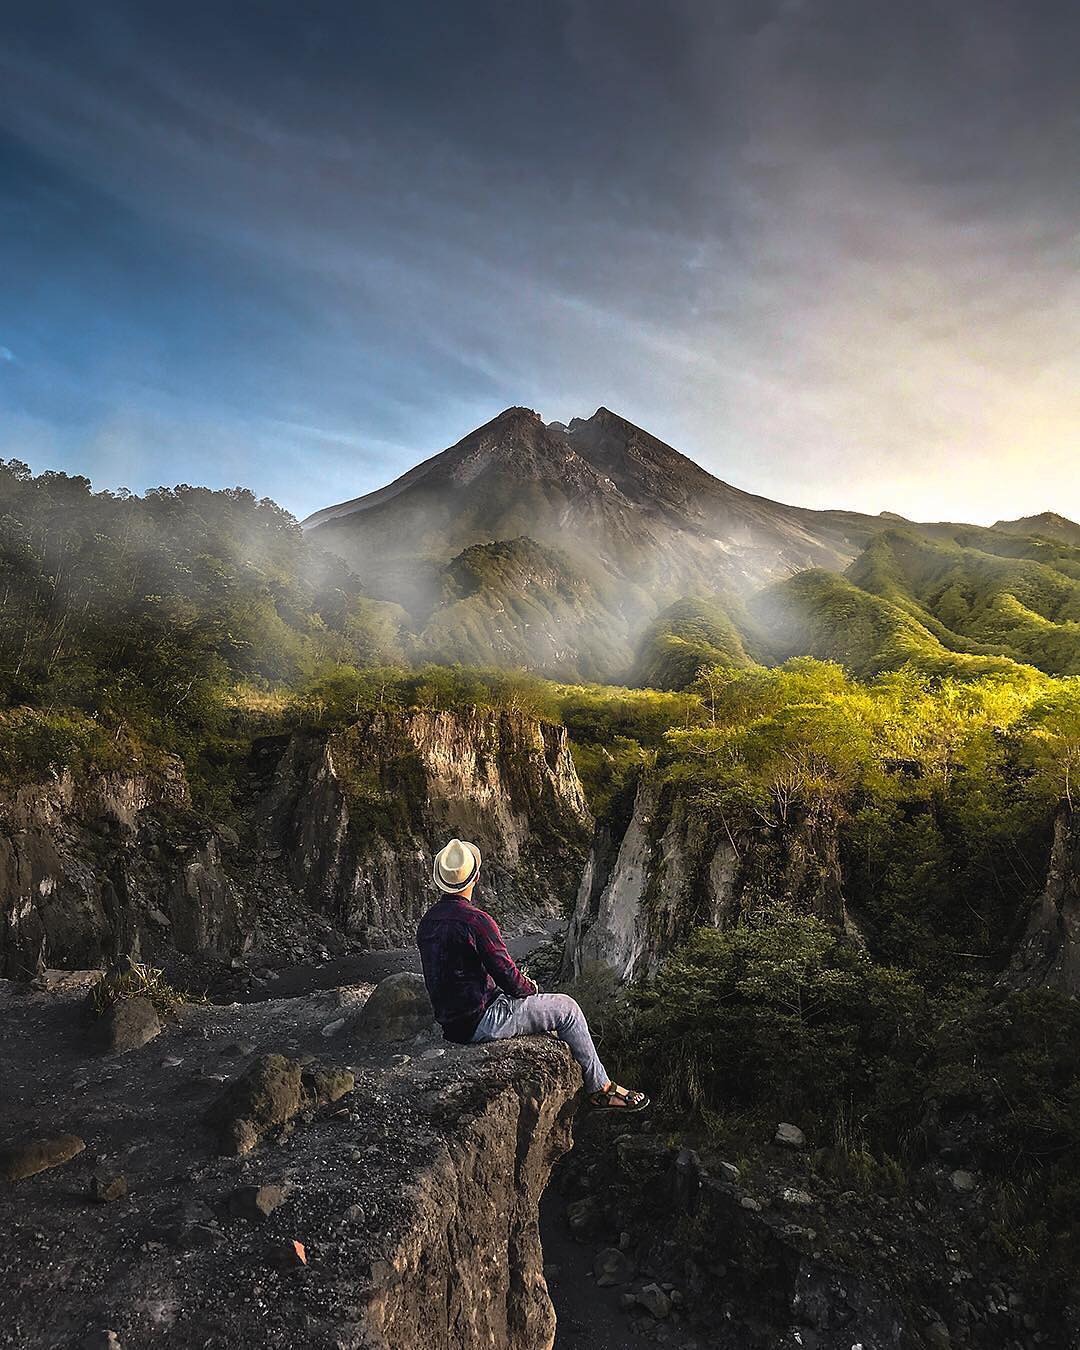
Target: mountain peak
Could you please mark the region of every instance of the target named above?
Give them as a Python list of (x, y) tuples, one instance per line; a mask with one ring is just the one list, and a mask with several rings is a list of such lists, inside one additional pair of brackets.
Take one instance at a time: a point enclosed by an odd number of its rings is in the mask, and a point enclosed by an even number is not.
[(516, 422), (529, 423), (543, 425), (542, 420), (539, 413), (532, 409), (522, 406), (515, 405), (505, 409), (484, 425), (491, 427), (498, 425), (503, 426)]
[(998, 520), (992, 528), (1008, 533), (1017, 534), (1033, 534), (1055, 539), (1074, 545), (1080, 545), (1080, 524), (1056, 512), (1048, 510), (1038, 514), (1013, 520)]

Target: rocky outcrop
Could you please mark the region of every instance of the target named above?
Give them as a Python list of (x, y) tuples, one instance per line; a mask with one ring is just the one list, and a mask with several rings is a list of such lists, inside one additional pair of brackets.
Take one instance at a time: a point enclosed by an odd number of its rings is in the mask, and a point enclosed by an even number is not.
[(462, 711), (392, 710), (371, 713), (340, 732), (295, 735), (282, 756), (272, 788), (259, 811), (265, 848), (281, 851), (290, 880), (341, 927), (374, 946), (413, 942), (417, 919), (432, 899), (431, 862), (434, 853), (453, 834), (477, 842), (485, 858), (477, 899), (507, 922), (520, 924), (563, 911), (575, 891), (592, 824), (563, 729), (519, 712), (473, 709)]
[[(125, 1350), (181, 1350), (208, 1345), (244, 1350), (343, 1347), (347, 1350), (461, 1349), (551, 1350), (556, 1320), (544, 1278), (537, 1205), (553, 1164), (567, 1151), (581, 1077), (564, 1046), (544, 1036), (475, 1047), (454, 1047), (428, 1037), (391, 1061), (385, 1044), (349, 1046), (349, 1068), (330, 1058), (322, 1031), (329, 1009), (363, 997), (359, 989), (246, 1005), (192, 1005), (161, 1035), (161, 1053), (87, 1062), (68, 1024), (78, 1013), (77, 993), (8, 992), (0, 980), (5, 1036), (0, 1039), (0, 1143), (39, 1136), (40, 1103), (64, 1100), (60, 1128), (80, 1131), (87, 1155), (11, 1187), (0, 1185), (0, 1341), (28, 1350), (77, 1345), (85, 1335), (111, 1329)], [(102, 1161), (122, 1158), (131, 1200), (77, 1204)], [(219, 1154), (220, 1137), (204, 1125), (208, 1113), (218, 1130), (244, 1120), (274, 1139), (237, 1154)], [(235, 1058), (237, 1043), (273, 1047), (273, 1053)]]
[(660, 775), (643, 776), (631, 812), (617, 843), (609, 823), (601, 826), (584, 870), (566, 943), (563, 976), (570, 979), (594, 961), (607, 966), (625, 980), (653, 973), (664, 955), (699, 926), (727, 926), (749, 911), (778, 900), (839, 926), (850, 927), (842, 886), (837, 822), (823, 813), (806, 813), (770, 827), (759, 821), (725, 820), (720, 813), (695, 804), (677, 785), (666, 783)]
[(168, 757), (152, 769), (77, 777), (67, 770), (50, 779), (11, 790), (0, 799), (0, 974), (23, 975), (50, 966), (74, 968), (106, 964), (128, 956), (139, 958), (163, 950), (232, 952), (242, 944), (243, 899), (223, 868), (221, 839), (192, 815), (187, 784), (179, 761)]
[(1046, 985), (1074, 995), (1080, 994), (1080, 819), (1067, 803), (1063, 802), (1056, 813), (1046, 886), (1031, 907), (1024, 933), (1017, 947), (1008, 975), (1009, 981), (1018, 985), (1033, 984)]

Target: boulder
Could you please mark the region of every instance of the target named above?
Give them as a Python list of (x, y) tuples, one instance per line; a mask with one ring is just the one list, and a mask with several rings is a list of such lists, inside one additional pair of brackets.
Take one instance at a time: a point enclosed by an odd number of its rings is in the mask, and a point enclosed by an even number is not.
[(780, 1146), (795, 1149), (803, 1149), (806, 1145), (806, 1139), (802, 1130), (793, 1124), (782, 1122), (777, 1125), (774, 1139), (774, 1143)]
[(226, 1209), (229, 1217), (246, 1219), (252, 1222), (260, 1222), (269, 1216), (284, 1200), (287, 1189), (281, 1184), (265, 1184), (260, 1186), (250, 1185), (241, 1187), (231, 1193), (226, 1202)]
[(666, 1318), (671, 1310), (671, 1301), (667, 1293), (657, 1283), (650, 1283), (637, 1293), (637, 1303), (644, 1308), (655, 1318), (660, 1319)]
[(101, 1015), (98, 1027), (98, 1034), (104, 1053), (123, 1054), (141, 1047), (159, 1035), (162, 1028), (156, 1009), (148, 998), (139, 995), (121, 999), (107, 1007)]
[(318, 1106), (336, 1102), (354, 1090), (355, 1080), (352, 1072), (343, 1068), (329, 1067), (319, 1067), (311, 1069), (305, 1069), (302, 1076), (302, 1084)]
[(79, 1341), (79, 1350), (121, 1350), (121, 1343), (115, 1331), (109, 1329), (93, 1330)]
[(630, 1258), (624, 1251), (611, 1247), (600, 1250), (594, 1261), (594, 1272), (598, 1288), (627, 1283), (633, 1276), (633, 1266)]
[(434, 1028), (433, 1011), (422, 976), (411, 972), (399, 972), (380, 981), (352, 1023), (352, 1034), (360, 1038), (384, 1041), (401, 1041), (411, 1039)]
[(21, 1180), (65, 1163), (83, 1151), (85, 1144), (81, 1138), (72, 1134), (64, 1134), (56, 1137), (36, 1139), (15, 1144), (0, 1151), (0, 1179), (10, 1182)]
[(89, 1192), (91, 1198), (100, 1203), (106, 1203), (125, 1198), (128, 1193), (127, 1179), (122, 1175), (103, 1172), (96, 1172), (90, 1177)]
[(232, 1081), (207, 1112), (206, 1121), (218, 1131), (221, 1153), (240, 1156), (250, 1151), (270, 1130), (284, 1125), (296, 1115), (302, 1104), (302, 1066), (280, 1054), (272, 1053), (258, 1057), (240, 1077)]

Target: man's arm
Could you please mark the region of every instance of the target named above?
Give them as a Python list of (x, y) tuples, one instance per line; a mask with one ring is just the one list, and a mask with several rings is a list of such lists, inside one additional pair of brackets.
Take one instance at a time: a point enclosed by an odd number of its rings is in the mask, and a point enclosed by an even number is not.
[(538, 987), (535, 983), (522, 975), (506, 947), (498, 926), (490, 916), (479, 911), (473, 921), (473, 931), (477, 950), (485, 968), (502, 991), (515, 998), (522, 998), (538, 993)]

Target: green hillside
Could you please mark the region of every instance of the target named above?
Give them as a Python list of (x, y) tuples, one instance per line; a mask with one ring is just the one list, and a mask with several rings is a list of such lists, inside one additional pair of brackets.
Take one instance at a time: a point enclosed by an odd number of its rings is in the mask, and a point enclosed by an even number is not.
[(1014, 670), (1014, 660), (991, 654), (992, 649), (980, 646), (977, 651), (926, 616), (921, 622), (916, 608), (876, 595), (840, 575), (813, 569), (767, 589), (754, 599), (751, 608), (756, 619), (785, 657), (807, 655), (840, 663), (858, 677), (868, 677), (909, 664), (928, 674), (973, 677)]
[(640, 642), (634, 672), (635, 682), (641, 685), (667, 690), (686, 689), (705, 667), (720, 665), (743, 669), (753, 663), (744, 641), (745, 623), (743, 633), (718, 601), (687, 597), (668, 607), (647, 627)]
[(958, 530), (955, 541), (933, 541), (911, 532), (887, 531), (873, 540), (846, 573), (850, 582), (887, 601), (922, 625), (948, 648), (984, 654), (997, 653), (1037, 667), (1051, 674), (1080, 674), (1080, 548), (1059, 541), (1002, 534), (989, 530)]
[(524, 537), (468, 547), (441, 571), (441, 598), (410, 645), (416, 659), (480, 666), (538, 667), (561, 678), (594, 678), (599, 671), (626, 668), (631, 660), (626, 626), (601, 583), (588, 578), (560, 552)]

